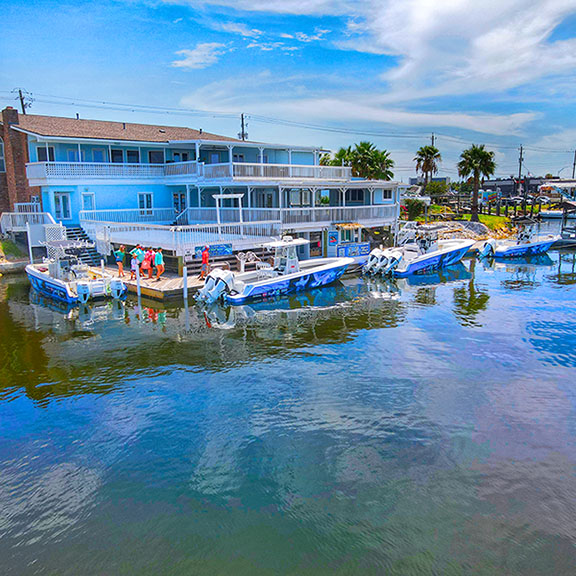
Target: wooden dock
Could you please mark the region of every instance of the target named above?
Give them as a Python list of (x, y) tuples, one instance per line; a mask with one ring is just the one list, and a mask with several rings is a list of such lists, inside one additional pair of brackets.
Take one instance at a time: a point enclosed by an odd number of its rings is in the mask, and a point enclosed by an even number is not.
[[(159, 282), (153, 277), (150, 281), (147, 276), (141, 277), (140, 281), (141, 293), (142, 297), (160, 301), (171, 299), (183, 299), (183, 277), (177, 275), (169, 272), (163, 274)], [(198, 274), (188, 275), (188, 296), (193, 295), (204, 283), (198, 280)], [(123, 280), (128, 288), (129, 294), (137, 295), (137, 284), (136, 280), (130, 280), (130, 272), (128, 269)], [(118, 277), (118, 272), (116, 267), (106, 266), (105, 270), (114, 277)], [(99, 273), (101, 268), (93, 268), (94, 273)]]

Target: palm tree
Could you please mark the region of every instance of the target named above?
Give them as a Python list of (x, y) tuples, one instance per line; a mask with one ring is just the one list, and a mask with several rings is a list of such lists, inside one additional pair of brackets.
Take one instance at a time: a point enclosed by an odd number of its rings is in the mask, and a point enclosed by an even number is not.
[(461, 159), (458, 163), (458, 171), (460, 176), (467, 178), (472, 175), (474, 184), (473, 193), (471, 217), (471, 221), (478, 222), (478, 194), (481, 178), (490, 176), (494, 174), (496, 167), (494, 152), (486, 150), (484, 145), (472, 145), (471, 147), (463, 151), (460, 157)]
[(385, 150), (379, 150), (375, 156), (376, 166), (376, 170), (374, 176), (376, 179), (383, 180), (391, 180), (394, 176), (392, 169), (394, 166), (394, 162), (390, 156), (389, 152)]
[(424, 177), (426, 187), (432, 175), (438, 172), (438, 165), (442, 160), (440, 152), (435, 146), (429, 145), (421, 147), (417, 152), (414, 160), (416, 163), (416, 171), (422, 173)]
[(346, 148), (342, 147), (336, 152), (333, 158), (329, 159), (329, 165), (336, 166), (351, 166), (351, 159), (352, 151), (350, 146)]
[(375, 145), (369, 142), (361, 142), (352, 149), (351, 147), (341, 148), (335, 153), (333, 157), (327, 154), (323, 155), (320, 159), (320, 165), (345, 166), (352, 167), (352, 174), (355, 176), (370, 179), (392, 180), (393, 176), (392, 169), (394, 165), (394, 161), (390, 158), (389, 152), (385, 150), (378, 150)]

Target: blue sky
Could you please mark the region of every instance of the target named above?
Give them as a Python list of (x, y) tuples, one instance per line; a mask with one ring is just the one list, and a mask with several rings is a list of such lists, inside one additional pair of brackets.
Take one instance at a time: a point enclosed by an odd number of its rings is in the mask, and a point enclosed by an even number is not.
[[(129, 121), (184, 125), (233, 136), (239, 131), (239, 113), (247, 113), (250, 139), (291, 144), (318, 145), (333, 149), (367, 139), (390, 151), (397, 164), (396, 177), (406, 178), (414, 173), (412, 158), (418, 146), (429, 143), (432, 131), (444, 158), (441, 173), (455, 178), (458, 154), (471, 143), (485, 143), (496, 152), (499, 176), (517, 172), (518, 145), (526, 146), (525, 172), (570, 175), (576, 132), (574, 88), (576, 67), (576, 0), (445, 0), (434, 2), (427, 0), (106, 0), (98, 2), (66, 2), (21, 0), (3, 3), (3, 20), (0, 38), (0, 105), (12, 103), (11, 89), (22, 86), (36, 97), (30, 112)], [(122, 111), (108, 102), (130, 105)], [(136, 106), (150, 106), (154, 113)]]

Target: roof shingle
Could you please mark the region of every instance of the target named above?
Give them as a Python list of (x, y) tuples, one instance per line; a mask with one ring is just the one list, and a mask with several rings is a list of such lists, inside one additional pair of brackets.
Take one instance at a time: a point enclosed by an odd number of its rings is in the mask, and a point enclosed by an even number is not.
[(205, 132), (185, 127), (164, 126), (93, 120), (89, 120), (39, 115), (19, 114), (19, 124), (14, 126), (38, 135), (50, 137), (80, 138), (121, 141), (133, 141), (165, 143), (176, 140), (203, 140), (241, 142), (236, 139)]

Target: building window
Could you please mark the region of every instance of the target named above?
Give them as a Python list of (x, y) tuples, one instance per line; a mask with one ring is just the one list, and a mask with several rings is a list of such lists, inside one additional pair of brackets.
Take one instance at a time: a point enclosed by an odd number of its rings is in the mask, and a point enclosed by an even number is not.
[(114, 163), (123, 163), (124, 161), (124, 157), (123, 150), (121, 149), (112, 149), (111, 152), (111, 162)]
[(220, 154), (217, 152), (213, 152), (211, 153), (210, 154), (210, 164), (216, 164), (220, 163)]
[(95, 209), (95, 199), (94, 194), (90, 193), (83, 193), (82, 196), (82, 209), (85, 211), (91, 211)]
[(140, 155), (138, 150), (127, 150), (126, 154), (127, 160), (128, 163), (132, 163), (135, 164), (140, 162)]
[(307, 189), (294, 189), (290, 191), (290, 206), (310, 206), (310, 191)]
[(392, 190), (390, 189), (384, 189), (383, 192), (383, 199), (392, 199)]
[(46, 161), (54, 162), (55, 160), (54, 147), (37, 147), (37, 154), (38, 162), (48, 162)]
[(162, 150), (150, 150), (148, 154), (150, 164), (163, 164), (164, 162), (164, 151)]
[(244, 154), (234, 154), (233, 157), (233, 162), (243, 163), (245, 161), (244, 156)]
[(176, 162), (186, 162), (189, 160), (189, 156), (188, 152), (174, 152), (172, 156), (173, 156), (173, 161)]
[(4, 148), (4, 144), (2, 138), (0, 138), (0, 172), (6, 172), (5, 165)]
[(148, 210), (152, 209), (152, 194), (150, 193), (139, 193), (138, 196), (138, 205), (140, 210)]
[(363, 202), (364, 196), (364, 191), (361, 189), (351, 189), (348, 193), (348, 201), (352, 203), (357, 202), (355, 203), (359, 203)]
[(92, 154), (93, 156), (93, 162), (96, 162), (101, 163), (106, 161), (106, 151), (103, 149), (94, 149)]

